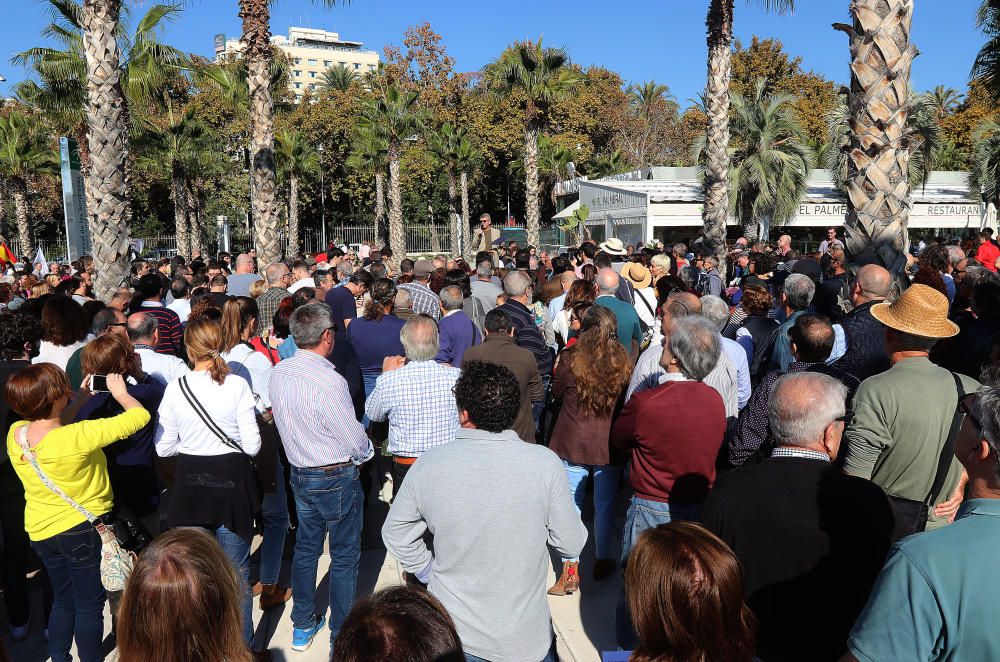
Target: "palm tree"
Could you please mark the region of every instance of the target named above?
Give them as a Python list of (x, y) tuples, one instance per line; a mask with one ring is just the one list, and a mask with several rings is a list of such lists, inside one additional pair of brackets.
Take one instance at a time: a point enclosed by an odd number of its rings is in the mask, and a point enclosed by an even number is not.
[(400, 160), (403, 142), (417, 135), (423, 123), (424, 113), (418, 105), (418, 92), (401, 90), (396, 84), (386, 84), (380, 95), (364, 103), (357, 123), (361, 129), (372, 133), (386, 143), (386, 157), (389, 174), (388, 218), (390, 246), (393, 253), (401, 259), (406, 253), (402, 206), (402, 198), (400, 178)]
[(469, 189), (469, 172), (476, 168), (481, 158), (481, 153), (469, 138), (464, 138), (459, 142), (456, 154), (456, 165), (460, 173), (459, 180), (461, 207), (460, 244), (466, 257), (471, 257), (469, 253), (470, 247), (464, 239), (470, 228)]
[(906, 132), (911, 100), (909, 81), (912, 61), (918, 52), (909, 39), (914, 0), (853, 0), (849, 6), (854, 25), (836, 23), (833, 27), (848, 34), (852, 59), (849, 103), (850, 129), (846, 148), (848, 212), (845, 221), (846, 247), (854, 262), (863, 264), (877, 261), (897, 275), (906, 265), (906, 252), (909, 243), (907, 229), (910, 206), (910, 151), (903, 137)]
[(767, 95), (765, 80), (759, 79), (751, 96), (733, 95), (731, 125), (735, 146), (730, 148), (730, 203), (743, 229), (744, 236), (751, 240), (766, 240), (770, 225), (783, 225), (793, 218), (807, 189), (808, 174), (813, 162), (813, 153), (806, 143), (804, 132), (794, 117), (790, 104), (794, 97), (785, 94)]
[(387, 165), (388, 146), (386, 142), (378, 132), (356, 126), (353, 137), (352, 152), (346, 162), (348, 168), (356, 171), (370, 173), (374, 177), (375, 187), (375, 235), (381, 243), (386, 241), (385, 209), (385, 172)]
[(34, 255), (34, 244), (31, 229), (28, 196), (28, 182), (32, 177), (47, 173), (52, 174), (56, 172), (58, 161), (53, 150), (46, 145), (43, 137), (35, 128), (38, 120), (15, 110), (6, 117), (0, 116), (0, 179), (10, 191), (13, 200), (20, 244), (19, 248), (22, 255)]
[(553, 102), (568, 97), (583, 79), (580, 73), (571, 67), (569, 57), (564, 49), (544, 47), (540, 38), (537, 43), (528, 41), (518, 43), (506, 49), (497, 59), (486, 66), (483, 73), (487, 92), (495, 98), (502, 98), (514, 94), (523, 99), (521, 103), (524, 126), (524, 169), (525, 173), (527, 242), (537, 247), (539, 241), (540, 218), (539, 189), (539, 136), (547, 121), (548, 110)]
[[(720, 269), (725, 272), (726, 244), (726, 231), (729, 214), (729, 126), (731, 62), (733, 33), (734, 0), (710, 0), (706, 23), (708, 52), (707, 67), (707, 81), (704, 96), (704, 102), (707, 119), (705, 162), (703, 221), (705, 238), (709, 246), (720, 261)], [(766, 9), (784, 13), (794, 9), (794, 0), (757, 0)]]
[(330, 66), (322, 75), (319, 86), (321, 89), (336, 90), (344, 92), (348, 91), (353, 83), (358, 80), (358, 76), (354, 70), (349, 69), (343, 65)]
[(451, 255), (458, 256), (461, 252), (461, 246), (459, 233), (462, 222), (459, 211), (457, 162), (458, 158), (458, 151), (462, 140), (466, 139), (466, 131), (461, 128), (457, 128), (449, 122), (445, 122), (437, 131), (432, 133), (430, 143), (434, 153), (444, 166), (447, 179), (448, 203), (451, 243)]
[(968, 177), (969, 190), (977, 192), (985, 204), (993, 204), (1000, 208), (1000, 125), (993, 121), (985, 122), (976, 135), (976, 144), (972, 154), (970, 171)]
[(630, 105), (642, 114), (648, 117), (655, 105), (662, 100), (675, 114), (680, 108), (675, 96), (671, 93), (667, 85), (660, 84), (653, 80), (637, 84), (631, 84), (625, 89)]
[(299, 253), (299, 221), (298, 208), (300, 180), (318, 175), (321, 168), (319, 152), (309, 143), (301, 132), (286, 129), (276, 135), (276, 150), (278, 171), (282, 178), (287, 179), (289, 186), (288, 247), (285, 254), (290, 256)]
[(938, 85), (928, 94), (933, 103), (934, 111), (937, 121), (940, 121), (955, 111), (959, 106), (964, 96), (953, 88), (942, 85)]
[(977, 25), (987, 37), (987, 41), (978, 53), (974, 62), (971, 75), (974, 81), (982, 82), (995, 98), (1000, 98), (1000, 0), (983, 0), (977, 14)]
[(611, 175), (624, 172), (629, 169), (625, 157), (619, 149), (615, 149), (610, 153), (602, 156), (595, 160), (589, 171), (590, 176), (596, 179), (602, 178)]
[(63, 49), (37, 48), (15, 55), (14, 62), (32, 65), (40, 80), (20, 85), (16, 91), (20, 97), (42, 109), (49, 109), (76, 128), (86, 182), (87, 210), (95, 260), (98, 266), (96, 290), (99, 297), (108, 298), (125, 277), (128, 267), (129, 210), (126, 175), (129, 125), (128, 104), (139, 105), (155, 100), (177, 66), (186, 61), (182, 53), (159, 42), (156, 37), (159, 28), (180, 13), (176, 5), (152, 5), (131, 34), (120, 24), (121, 0), (84, 0), (82, 5), (74, 0), (48, 0), (54, 21), (42, 33), (61, 42)]

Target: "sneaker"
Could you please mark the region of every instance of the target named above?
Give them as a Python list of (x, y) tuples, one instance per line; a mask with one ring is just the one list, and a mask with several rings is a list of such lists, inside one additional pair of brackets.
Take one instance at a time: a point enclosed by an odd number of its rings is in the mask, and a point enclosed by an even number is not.
[(27, 623), (21, 626), (10, 625), (10, 630), (13, 641), (22, 641), (28, 638), (30, 630), (30, 623)]
[(293, 638), (291, 646), (292, 650), (302, 652), (308, 650), (317, 634), (322, 630), (326, 623), (324, 617), (320, 617), (316, 625), (308, 629), (293, 628)]

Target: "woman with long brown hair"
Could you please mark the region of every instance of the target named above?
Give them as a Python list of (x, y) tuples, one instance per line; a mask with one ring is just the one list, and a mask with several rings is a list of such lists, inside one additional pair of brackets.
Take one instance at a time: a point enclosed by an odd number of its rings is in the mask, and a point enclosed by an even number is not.
[(243, 585), (221, 546), (206, 533), (193, 529), (177, 529), (161, 535), (141, 555), (126, 585), (119, 614), (116, 642), (119, 662), (146, 662), (150, 660), (183, 660), (187, 662), (251, 662), (254, 658), (243, 637), (242, 611)]
[(557, 334), (563, 347), (568, 344), (573, 330), (571, 324), (572, 310), (577, 303), (586, 302), (592, 303), (596, 297), (597, 290), (594, 283), (586, 280), (575, 280), (570, 286), (566, 293), (562, 308), (552, 320), (553, 331)]
[(32, 363), (52, 363), (65, 370), (69, 360), (76, 351), (84, 346), (89, 329), (89, 320), (82, 306), (66, 295), (57, 295), (49, 298), (43, 305), (41, 317), (43, 336), (38, 355), (32, 359)]
[(629, 662), (701, 662), (705, 661), (748, 662), (754, 658), (754, 617), (743, 599), (743, 573), (738, 559), (724, 542), (698, 524), (676, 521), (642, 532), (632, 551), (625, 572), (624, 587), (628, 608), (639, 640)]
[(251, 458), (259, 452), (261, 443), (252, 391), (245, 380), (232, 374), (221, 353), (222, 331), (218, 321), (203, 317), (189, 323), (183, 336), (189, 362), (194, 366), (191, 373), (173, 381), (167, 386), (158, 414), (156, 449), (160, 457), (177, 457), (174, 486), (171, 491), (167, 516), (168, 526), (200, 527), (212, 533), (242, 576), (244, 585), (244, 633), (247, 644), (252, 640), (251, 590), (248, 584), (250, 548), (254, 533), (255, 518), (261, 507), (261, 493)]
[[(593, 573), (595, 580), (604, 579), (614, 571), (616, 563), (610, 555), (613, 535), (613, 504), (620, 483), (622, 464), (611, 456), (610, 435), (612, 423), (621, 405), (622, 394), (631, 377), (632, 362), (616, 335), (617, 321), (613, 311), (595, 304), (584, 313), (579, 340), (562, 354), (553, 385), (553, 397), (562, 402), (549, 447), (563, 460), (578, 512), (582, 509), (587, 479), (592, 470), (594, 478), (595, 563)], [(548, 592), (553, 595), (568, 595), (579, 588), (578, 559), (563, 559), (562, 575)]]

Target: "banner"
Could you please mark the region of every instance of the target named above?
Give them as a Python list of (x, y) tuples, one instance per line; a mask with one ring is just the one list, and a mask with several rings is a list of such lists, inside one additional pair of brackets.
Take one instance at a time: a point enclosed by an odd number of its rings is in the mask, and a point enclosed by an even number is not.
[(87, 216), (83, 177), (80, 172), (80, 162), (77, 144), (73, 139), (66, 137), (59, 137), (61, 173), (67, 243), (67, 263), (78, 259), (83, 255), (90, 254), (91, 244)]

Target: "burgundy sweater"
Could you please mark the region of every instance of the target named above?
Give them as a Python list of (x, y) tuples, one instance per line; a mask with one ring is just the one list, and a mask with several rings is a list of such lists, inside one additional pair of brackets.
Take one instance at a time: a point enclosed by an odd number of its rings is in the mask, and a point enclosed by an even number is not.
[(716, 478), (716, 459), (724, 439), (726, 424), (725, 409), (721, 398), (715, 390), (701, 382), (687, 381), (669, 381), (657, 387), (637, 393), (629, 400), (612, 430), (612, 443), (631, 450), (631, 484), (636, 497), (653, 501), (683, 504), (698, 504), (703, 502)]

